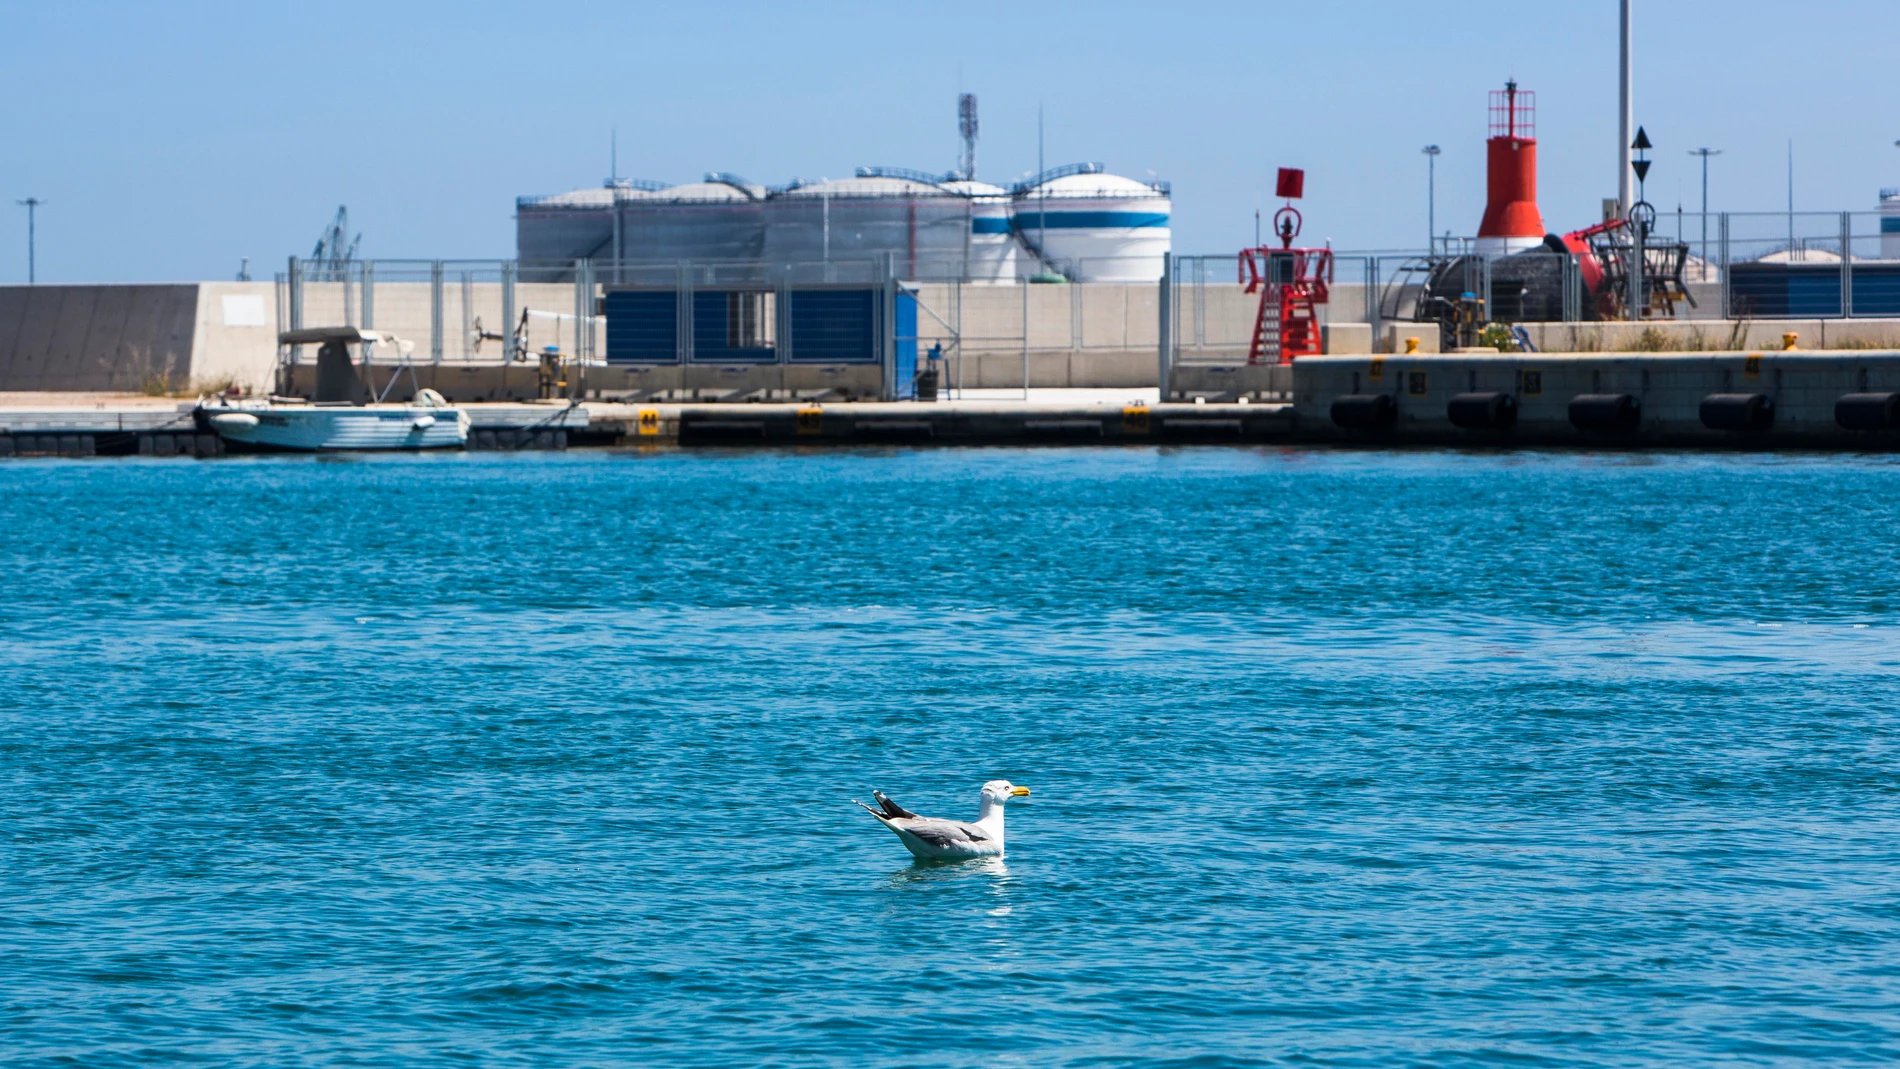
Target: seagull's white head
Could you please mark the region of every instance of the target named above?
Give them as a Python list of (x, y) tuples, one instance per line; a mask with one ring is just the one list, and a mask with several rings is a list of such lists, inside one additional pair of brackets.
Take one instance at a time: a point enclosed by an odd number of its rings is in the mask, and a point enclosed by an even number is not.
[(1003, 804), (1013, 797), (1027, 797), (1032, 793), (1028, 787), (1013, 785), (1009, 780), (993, 780), (985, 783), (981, 790), (983, 800), (988, 803)]

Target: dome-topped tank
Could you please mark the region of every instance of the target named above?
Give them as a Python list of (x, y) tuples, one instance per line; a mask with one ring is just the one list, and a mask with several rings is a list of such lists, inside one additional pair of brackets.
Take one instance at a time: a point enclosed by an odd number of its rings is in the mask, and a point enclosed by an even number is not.
[(788, 188), (780, 195), (788, 198), (803, 197), (895, 197), (940, 195), (942, 191), (937, 184), (912, 178), (890, 176), (873, 173), (850, 178), (825, 180), (813, 183), (798, 183)]
[(1171, 203), (1166, 186), (1105, 173), (1100, 164), (1075, 164), (1045, 172), (1017, 186), (1013, 192), (1012, 219), (1014, 230), (1031, 250), (1039, 252), (1045, 262), (1074, 282), (1149, 282), (1161, 278), (1164, 257), (1171, 249)]
[(1020, 246), (1011, 229), (1009, 192), (1004, 188), (987, 183), (967, 179), (953, 179), (943, 183), (941, 189), (967, 199), (969, 222), (967, 237), (968, 249), (966, 280), (976, 282), (1015, 282), (1021, 273)]
[(860, 168), (854, 177), (796, 184), (771, 196), (766, 210), (765, 259), (777, 263), (891, 260), (902, 277), (933, 280), (961, 276), (966, 258), (970, 201), (945, 189), (937, 177), (895, 168)]
[(723, 172), (710, 172), (701, 181), (670, 186), (638, 199), (620, 202), (619, 252), (604, 258), (631, 261), (699, 260), (716, 262), (753, 261), (762, 253), (765, 189)]
[(647, 200), (681, 203), (694, 202), (741, 202), (762, 200), (766, 194), (764, 188), (751, 185), (743, 180), (715, 172), (707, 175), (703, 181), (672, 186), (648, 195)]
[(615, 213), (624, 202), (652, 197), (663, 183), (625, 180), (596, 187), (578, 189), (554, 195), (519, 197), (516, 203), (517, 251), (522, 281), (553, 281), (570, 277), (574, 260), (610, 254), (613, 243)]

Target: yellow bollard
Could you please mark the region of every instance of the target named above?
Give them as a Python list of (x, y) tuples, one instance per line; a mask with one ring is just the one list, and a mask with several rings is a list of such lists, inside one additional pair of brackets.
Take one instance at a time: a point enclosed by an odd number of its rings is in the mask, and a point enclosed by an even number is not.
[(1782, 334), (1783, 351), (1792, 351), (1797, 349), (1798, 333), (1792, 332), (1787, 332)]
[(1420, 339), (1415, 336), (1405, 338), (1405, 354), (1417, 354), (1419, 351)]

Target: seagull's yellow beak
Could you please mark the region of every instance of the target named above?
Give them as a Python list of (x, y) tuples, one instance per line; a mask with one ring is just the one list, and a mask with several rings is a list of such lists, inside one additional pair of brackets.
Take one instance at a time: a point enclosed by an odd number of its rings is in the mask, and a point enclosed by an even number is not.
[(1030, 788), (1023, 786), (1016, 786), (1011, 789), (1010, 795), (1016, 797), (1026, 797), (1030, 796), (1031, 792)]

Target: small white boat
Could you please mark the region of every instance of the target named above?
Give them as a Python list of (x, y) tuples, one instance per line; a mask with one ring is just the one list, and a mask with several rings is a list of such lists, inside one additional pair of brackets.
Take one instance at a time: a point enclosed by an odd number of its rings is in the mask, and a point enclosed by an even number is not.
[[(316, 400), (274, 396), (267, 399), (215, 398), (201, 402), (196, 414), (200, 425), (239, 449), (305, 451), (375, 451), (465, 447), (472, 419), (466, 411), (452, 406), (434, 389), (418, 389), (409, 402), (390, 403), (372, 398), (349, 356), (352, 345), (396, 344), (406, 369), (411, 343), (387, 334), (355, 328), (318, 328), (283, 333), (279, 342), (287, 346), (319, 343)], [(385, 398), (395, 385), (396, 373), (382, 394)]]
[(448, 405), (434, 390), (423, 389), (412, 403), (355, 405), (337, 402), (314, 403), (280, 398), (265, 400), (216, 400), (200, 406), (208, 427), (228, 443), (260, 449), (307, 451), (405, 450), (464, 447), (471, 427), (468, 412)]

